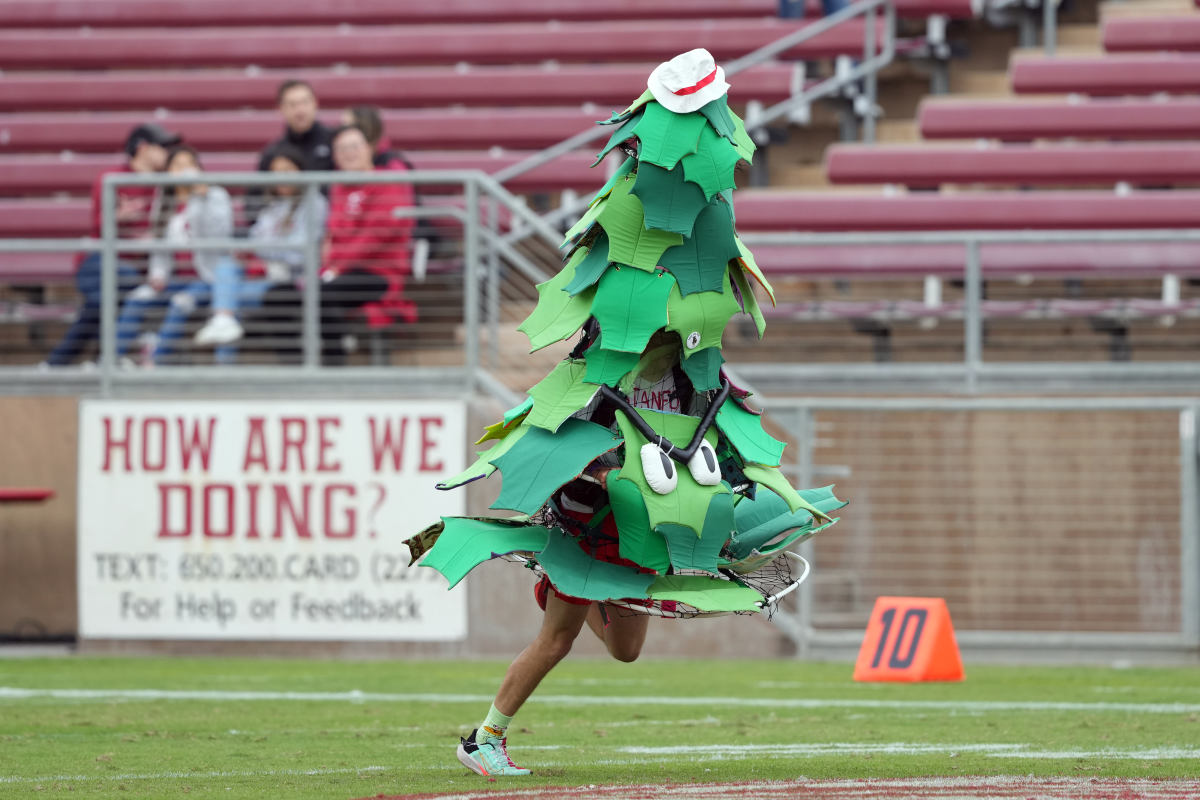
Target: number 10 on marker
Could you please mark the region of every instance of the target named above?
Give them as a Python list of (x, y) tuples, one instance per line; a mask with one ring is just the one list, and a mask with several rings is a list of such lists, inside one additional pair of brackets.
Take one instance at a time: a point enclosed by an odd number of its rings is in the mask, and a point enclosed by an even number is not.
[(859, 653), (853, 679), (861, 681), (940, 681), (963, 680), (964, 674), (947, 606), (943, 598), (895, 597), (881, 597), (876, 600)]

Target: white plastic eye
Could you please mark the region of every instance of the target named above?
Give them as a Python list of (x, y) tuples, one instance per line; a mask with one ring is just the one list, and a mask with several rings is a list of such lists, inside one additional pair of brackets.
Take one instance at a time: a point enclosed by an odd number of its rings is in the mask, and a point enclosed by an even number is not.
[(642, 446), (640, 452), (642, 467), (647, 482), (656, 493), (666, 495), (673, 491), (677, 487), (678, 477), (674, 462), (655, 443), (647, 443)]
[(701, 334), (697, 331), (693, 331), (686, 337), (686, 345), (688, 349), (695, 349), (701, 343)]
[(721, 480), (721, 475), (714, 449), (707, 441), (702, 440), (696, 451), (688, 462), (689, 471), (698, 484), (708, 486), (717, 485)]

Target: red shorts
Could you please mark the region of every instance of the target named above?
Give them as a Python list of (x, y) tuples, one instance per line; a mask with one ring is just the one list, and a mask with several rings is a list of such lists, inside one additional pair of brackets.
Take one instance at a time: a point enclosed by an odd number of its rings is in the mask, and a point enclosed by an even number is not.
[[(618, 533), (614, 516), (610, 512), (601, 522), (598, 529), (605, 538), (595, 544), (577, 539), (580, 546), (592, 557), (601, 561), (642, 569), (636, 563), (620, 557), (619, 550)], [(576, 597), (559, 592), (552, 584), (547, 575), (543, 575), (540, 581), (535, 585), (534, 594), (539, 607), (544, 611), (548, 592), (553, 591), (555, 596), (569, 604), (586, 606), (595, 601)], [(586, 525), (592, 521), (592, 515), (588, 513), (563, 510), (563, 514)]]

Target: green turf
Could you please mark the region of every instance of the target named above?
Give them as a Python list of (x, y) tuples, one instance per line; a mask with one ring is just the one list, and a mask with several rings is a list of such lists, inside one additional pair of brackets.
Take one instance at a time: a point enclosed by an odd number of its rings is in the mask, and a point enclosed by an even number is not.
[[(552, 674), (510, 728), (510, 750), (518, 763), (536, 769), (530, 785), (827, 778), (1005, 775), (1200, 778), (1200, 684), (1193, 669), (1018, 668), (967, 666), (968, 680), (950, 684), (861, 684), (850, 681), (851, 665), (781, 661), (693, 662), (658, 660), (630, 664), (569, 659)], [(151, 689), (232, 692), (363, 692), (366, 698), (258, 700), (15, 697), (0, 690), (0, 797), (98, 797), (348, 798), (387, 794), (506, 788), (468, 773), (454, 758), (455, 740), (483, 716), (505, 665), (497, 662), (354, 662), (279, 660), (62, 658), (0, 661), (0, 687), (50, 689)], [(872, 701), (866, 705), (795, 707), (739, 700)], [(978, 705), (982, 701), (1086, 704), (1081, 707), (1017, 709)], [(370, 697), (371, 693), (466, 695), (418, 700)], [(689, 755), (626, 749), (695, 745)], [(553, 702), (554, 695), (602, 699), (591, 706)], [(642, 704), (624, 698), (692, 698), (687, 702)], [(1021, 757), (999, 757), (1005, 746), (1019, 746)], [(874, 701), (904, 701), (894, 707)]]

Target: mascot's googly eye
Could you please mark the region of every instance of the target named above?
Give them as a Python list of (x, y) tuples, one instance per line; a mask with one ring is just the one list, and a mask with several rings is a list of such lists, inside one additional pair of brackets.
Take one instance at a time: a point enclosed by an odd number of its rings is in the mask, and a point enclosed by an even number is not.
[(695, 349), (701, 343), (701, 334), (697, 331), (693, 331), (686, 337), (686, 345), (688, 349)]
[(689, 471), (698, 484), (706, 486), (715, 486), (721, 481), (721, 474), (714, 449), (708, 442), (702, 440), (688, 463)]
[(642, 446), (640, 452), (642, 467), (647, 482), (654, 491), (661, 495), (669, 494), (677, 487), (678, 477), (675, 465), (671, 458), (654, 443), (647, 443)]

